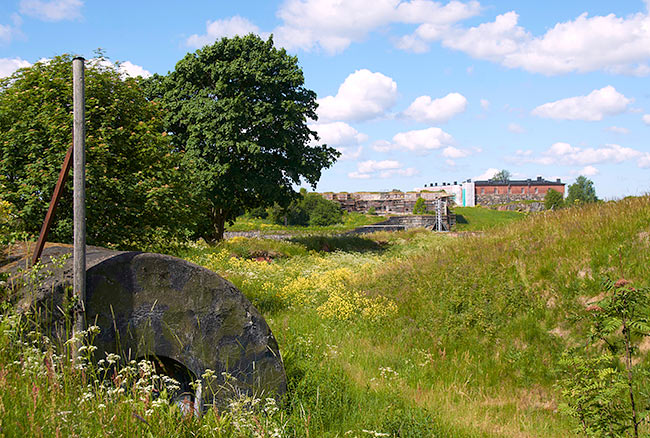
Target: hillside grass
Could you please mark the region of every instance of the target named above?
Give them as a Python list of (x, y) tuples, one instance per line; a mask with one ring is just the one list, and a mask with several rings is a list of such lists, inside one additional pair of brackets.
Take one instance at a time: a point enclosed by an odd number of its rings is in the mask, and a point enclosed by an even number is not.
[(526, 217), (526, 213), (514, 211), (500, 211), (486, 208), (480, 207), (455, 207), (453, 210), (457, 216), (454, 231), (483, 231), (497, 226), (506, 225), (522, 219)]
[[(183, 248), (177, 255), (207, 267), (230, 279), (263, 313), (279, 343), (289, 381), (288, 396), (274, 416), (252, 415), (261, 423), (268, 422), (285, 436), (338, 437), (570, 437), (575, 424), (558, 413), (557, 361), (564, 348), (584, 342), (587, 329), (575, 318), (585, 313), (585, 302), (601, 293), (602, 279), (625, 277), (639, 287), (650, 287), (650, 197), (642, 197), (526, 216), (477, 235), (452, 235), (414, 230), (395, 233), (378, 233), (346, 243), (345, 237), (324, 237), (286, 242), (238, 237), (214, 246), (198, 243)], [(132, 409), (148, 421), (149, 426), (139, 421), (123, 405), (91, 400), (88, 408), (94, 415), (79, 414), (71, 407), (74, 399), (87, 392), (78, 372), (67, 396), (57, 396), (45, 372), (37, 381), (21, 375), (21, 353), (6, 347), (13, 344), (5, 340), (0, 357), (0, 409), (3, 431), (53, 430), (59, 412), (74, 411), (73, 423), (58, 422), (62, 431), (102, 435), (102, 427), (115, 419), (125, 424), (110, 426), (118, 433), (134, 436), (189, 436), (201, 430), (204, 436), (254, 436), (232, 431), (233, 419), (212, 413), (186, 427), (169, 427), (179, 415), (162, 410), (149, 412), (137, 402)], [(0, 329), (0, 341), (7, 338), (8, 330)], [(40, 419), (45, 411), (51, 420)]]
[(312, 234), (316, 233), (323, 234), (341, 233), (352, 230), (358, 227), (373, 224), (387, 219), (382, 216), (365, 214), (352, 212), (344, 212), (342, 223), (326, 226), (287, 226), (273, 223), (268, 219), (253, 218), (246, 215), (238, 217), (232, 225), (227, 225), (226, 231), (233, 232), (239, 232), (258, 231), (264, 234), (272, 234), (277, 232), (291, 234)]

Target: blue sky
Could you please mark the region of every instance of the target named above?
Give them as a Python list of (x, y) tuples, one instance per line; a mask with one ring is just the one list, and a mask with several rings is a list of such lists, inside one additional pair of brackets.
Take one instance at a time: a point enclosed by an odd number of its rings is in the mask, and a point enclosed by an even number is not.
[(187, 53), (224, 36), (253, 32), (266, 36), (273, 33), (276, 44), (297, 55), (308, 85), (319, 96), (319, 120), (311, 124), (325, 142), (343, 151), (343, 157), (320, 180), (318, 191), (344, 191), (397, 189), (408, 190), (433, 182), (449, 182), (488, 177), (498, 169), (508, 169), (517, 178), (560, 178), (570, 184), (581, 173), (593, 179), (599, 197), (610, 198), (650, 193), (650, 0), (533, 2), (486, 0), (439, 1), (423, 0), (307, 0), (195, 1), (5, 0), (0, 3), (0, 76), (8, 75), (17, 68), (65, 52), (92, 58), (94, 49), (101, 48), (129, 74), (167, 73)]

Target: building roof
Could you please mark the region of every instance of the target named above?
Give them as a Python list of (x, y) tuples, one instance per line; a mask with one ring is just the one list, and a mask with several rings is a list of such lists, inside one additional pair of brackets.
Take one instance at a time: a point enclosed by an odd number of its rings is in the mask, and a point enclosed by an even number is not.
[(542, 185), (563, 186), (566, 184), (561, 182), (559, 178), (554, 181), (550, 181), (542, 178), (541, 176), (536, 179), (518, 180), (499, 181), (479, 180), (474, 182), (476, 186), (533, 186)]

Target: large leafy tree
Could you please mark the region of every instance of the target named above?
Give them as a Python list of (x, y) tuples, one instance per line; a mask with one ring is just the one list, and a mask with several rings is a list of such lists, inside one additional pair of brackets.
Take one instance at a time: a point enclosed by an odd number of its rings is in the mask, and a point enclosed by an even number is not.
[[(189, 202), (178, 194), (180, 188), (177, 158), (163, 130), (160, 108), (146, 99), (139, 79), (122, 77), (116, 66), (101, 57), (87, 63), (86, 78), (87, 243), (130, 247), (143, 245), (156, 231), (168, 236), (179, 231), (180, 219)], [(2, 198), (12, 204), (17, 226), (26, 232), (39, 233), (66, 151), (72, 143), (72, 56), (63, 55), (21, 70), (0, 81), (0, 177), (4, 185)], [(70, 241), (72, 234), (72, 183), (70, 177), (49, 236), (51, 240)]]
[(577, 203), (592, 203), (598, 201), (593, 183), (591, 180), (582, 175), (577, 177), (576, 181), (568, 187), (567, 205), (571, 205)]
[(201, 231), (204, 237), (214, 240), (222, 239), (225, 225), (246, 209), (278, 203), (285, 206), (298, 195), (292, 188), (303, 181), (315, 187), (323, 169), (332, 165), (338, 154), (333, 148), (313, 144), (318, 136), (306, 126), (309, 119), (316, 120), (316, 94), (304, 86), (304, 76), (296, 58), (274, 47), (272, 37), (265, 41), (253, 34), (243, 37), (225, 38), (184, 57), (166, 77), (155, 76), (149, 83), (151, 96), (160, 100), (164, 109), (166, 125), (174, 146), (183, 153), (183, 167), (193, 180), (190, 186), (199, 202), (195, 204), (196, 216), (208, 219)]

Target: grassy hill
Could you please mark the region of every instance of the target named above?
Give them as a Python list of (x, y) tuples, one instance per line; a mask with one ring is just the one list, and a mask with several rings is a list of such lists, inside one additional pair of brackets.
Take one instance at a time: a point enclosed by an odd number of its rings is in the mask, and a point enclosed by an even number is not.
[[(214, 247), (195, 245), (177, 254), (216, 271), (234, 282), (264, 314), (280, 345), (289, 380), (289, 394), (276, 419), (281, 436), (366, 437), (370, 436), (431, 437), (570, 437), (575, 424), (558, 412), (557, 361), (564, 348), (584, 342), (587, 328), (575, 317), (585, 314), (585, 302), (602, 292), (602, 279), (624, 277), (640, 288), (650, 286), (650, 197), (643, 197), (527, 216), (479, 235), (453, 236), (426, 232), (376, 233), (367, 239), (338, 237), (305, 237), (289, 242), (236, 238)], [(16, 358), (4, 352), (0, 357), (0, 402), (20, 413), (8, 418), (5, 411), (4, 427), (32, 414), (32, 381), (22, 382), (10, 364)], [(191, 428), (170, 428), (169, 414), (147, 416), (148, 427), (121, 414), (133, 436), (189, 436)], [(83, 418), (89, 431), (98, 430), (121, 408), (108, 405)], [(66, 411), (70, 403), (51, 397), (44, 408), (50, 412)], [(215, 428), (216, 420), (209, 416), (203, 423)], [(47, 380), (40, 380), (41, 392), (47, 388)], [(213, 429), (210, 436), (238, 436), (215, 433)]]

